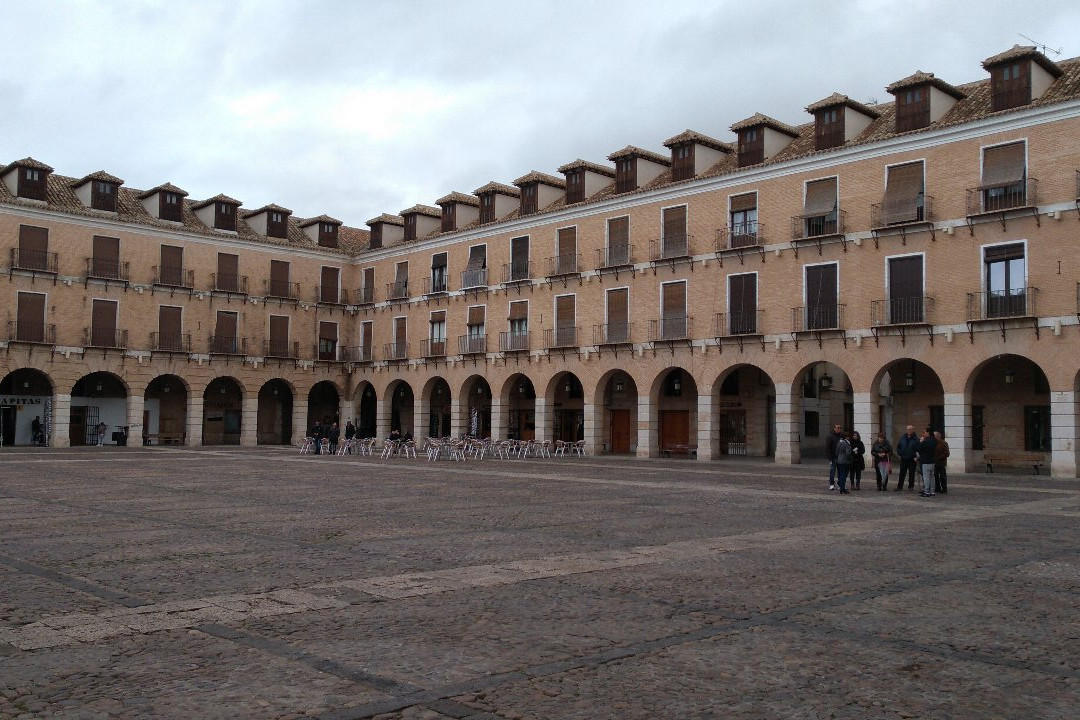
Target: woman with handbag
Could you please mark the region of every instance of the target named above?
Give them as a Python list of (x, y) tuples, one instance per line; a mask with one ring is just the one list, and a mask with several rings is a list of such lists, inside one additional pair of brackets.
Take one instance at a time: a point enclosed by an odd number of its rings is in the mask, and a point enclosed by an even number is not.
[(879, 432), (876, 440), (873, 444), (871, 449), (877, 482), (877, 488), (879, 491), (888, 489), (889, 476), (891, 473), (891, 457), (892, 449), (891, 445), (887, 439), (884, 432)]

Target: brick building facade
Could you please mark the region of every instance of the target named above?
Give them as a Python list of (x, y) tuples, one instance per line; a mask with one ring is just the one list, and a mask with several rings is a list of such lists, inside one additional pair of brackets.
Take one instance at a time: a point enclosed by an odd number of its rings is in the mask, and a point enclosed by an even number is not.
[(0, 167), (0, 239), (8, 284), (0, 389), (4, 445), (29, 443), (31, 418), (41, 416), (53, 446), (90, 442), (98, 421), (154, 442), (268, 444), (297, 442), (314, 420), (355, 420), (365, 436), (408, 428), (418, 437), (455, 434), (585, 441), (593, 451), (649, 455), (695, 451), (699, 458), (767, 454), (786, 464), (820, 454), (833, 422), (861, 431), (867, 443), (880, 428), (894, 439), (908, 423), (945, 429), (956, 469), (1042, 463), (1059, 476), (1076, 477), (1080, 273), (1073, 250), (1080, 227), (1080, 59), (1054, 63), (1032, 48), (1016, 47), (982, 63), (990, 78), (955, 86), (922, 71), (887, 86), (894, 100), (870, 107), (838, 93), (806, 107), (812, 120), (796, 128), (758, 113), (732, 125), (734, 144), (688, 130), (665, 141), (666, 154), (629, 146), (608, 156), (611, 164), (571, 161), (553, 175), (536, 172), (374, 218), (361, 230), (327, 216), (301, 219), (277, 204), (250, 210), (224, 194), (197, 203), (171, 183), (139, 192), (108, 173), (64, 178), (31, 158)]

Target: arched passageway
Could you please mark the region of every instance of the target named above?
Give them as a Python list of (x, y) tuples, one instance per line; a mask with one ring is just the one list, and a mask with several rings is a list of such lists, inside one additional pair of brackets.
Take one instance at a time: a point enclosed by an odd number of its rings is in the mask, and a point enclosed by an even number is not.
[(340, 429), (340, 395), (335, 384), (329, 381), (322, 381), (315, 384), (308, 393), (308, 406), (307, 427), (309, 432), (317, 421), (325, 428), (331, 428), (333, 424), (338, 423)]
[(552, 439), (557, 441), (574, 442), (584, 439), (584, 393), (581, 381), (573, 372), (562, 372), (555, 376), (550, 387), (549, 395), (552, 399), (552, 416), (553, 428)]
[(462, 427), (465, 434), (473, 437), (488, 438), (492, 435), (491, 419), (492, 415), (492, 394), (490, 386), (484, 378), (474, 375), (463, 384), (462, 410), (464, 414)]
[(615, 454), (633, 454), (637, 451), (638, 405), (638, 390), (635, 382), (630, 375), (620, 370), (610, 372), (602, 386), (603, 412), (601, 417), (603, 445), (600, 451)]
[(176, 375), (167, 374), (156, 377), (148, 385), (144, 394), (143, 419), (142, 424), (143, 444), (185, 444), (187, 424), (188, 390), (187, 383)]
[(854, 393), (849, 377), (843, 369), (833, 363), (822, 361), (807, 365), (796, 377), (792, 393), (798, 393), (801, 401), (801, 436), (800, 457), (805, 458), (824, 458), (826, 454), (826, 438), (836, 424), (849, 431), (854, 430)]
[(428, 414), (427, 431), (429, 436), (437, 438), (448, 437), (452, 434), (451, 426), (452, 416), (452, 399), (450, 387), (443, 378), (437, 377), (429, 381), (426, 391), (429, 409)]
[(972, 460), (976, 467), (984, 466), (987, 457), (1011, 458), (1010, 463), (1021, 464), (1037, 461), (1049, 465), (1051, 449), (1051, 404), (1049, 383), (1043, 370), (1031, 360), (1019, 355), (1007, 354), (989, 360), (976, 369), (969, 381)]
[(0, 381), (0, 446), (25, 445), (45, 445), (50, 444), (52, 434), (54, 385), (46, 374), (31, 368), (21, 368), (11, 372)]
[(948, 434), (945, 419), (943, 386), (937, 374), (930, 366), (910, 358), (901, 358), (890, 363), (880, 371), (872, 386), (874, 391), (872, 412), (876, 413), (873, 424), (894, 446), (908, 424), (912, 425), (920, 435), (926, 427)]
[(377, 395), (371, 383), (364, 381), (359, 384), (356, 390), (356, 396), (354, 400), (354, 406), (357, 410), (356, 425), (356, 438), (368, 438), (375, 437), (377, 433)]
[(772, 457), (776, 450), (775, 417), (775, 386), (770, 376), (762, 369), (753, 365), (739, 365), (730, 369), (717, 378), (713, 388), (712, 412), (713, 416), (714, 456), (739, 456)]
[(101, 423), (105, 423), (105, 433), (101, 444), (126, 444), (127, 434), (127, 387), (118, 376), (107, 372), (96, 372), (85, 376), (75, 383), (71, 392), (70, 423), (69, 436), (71, 446), (98, 444), (98, 429)]
[(290, 445), (292, 438), (293, 390), (289, 383), (279, 378), (274, 378), (263, 384), (258, 393), (258, 422), (257, 443), (261, 445)]
[(696, 384), (692, 376), (681, 368), (673, 368), (663, 373), (654, 394), (657, 410), (657, 447), (661, 453), (689, 455), (688, 448), (697, 446), (697, 407), (698, 393)]
[(390, 413), (390, 431), (396, 430), (402, 434), (412, 433), (414, 426), (414, 395), (410, 383), (403, 381), (397, 381), (391, 385), (389, 391)]
[(532, 382), (525, 374), (515, 374), (508, 379), (503, 393), (504, 403), (507, 408), (507, 412), (505, 434), (508, 439), (527, 440), (532, 440), (536, 438), (535, 415), (536, 393)]
[(209, 383), (204, 393), (203, 416), (203, 445), (239, 445), (242, 420), (242, 401), (243, 391), (238, 381), (230, 377), (217, 377)]

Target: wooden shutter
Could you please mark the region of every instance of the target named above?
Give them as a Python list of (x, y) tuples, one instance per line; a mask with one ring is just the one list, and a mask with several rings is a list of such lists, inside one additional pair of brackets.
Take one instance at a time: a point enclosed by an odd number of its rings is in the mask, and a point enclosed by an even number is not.
[(216, 316), (215, 333), (215, 338), (223, 342), (236, 339), (238, 327), (238, 314), (234, 312), (218, 311)]
[(408, 261), (397, 263), (395, 270), (395, 284), (402, 288), (406, 287), (408, 279)]
[(338, 337), (338, 324), (334, 322), (320, 321), (319, 326), (319, 340), (331, 340), (336, 341)]
[(1025, 146), (1023, 142), (1009, 144), (984, 149), (982, 183), (984, 187), (1000, 187), (1013, 185), (1022, 181), (1025, 176)]
[(179, 343), (179, 338), (182, 331), (182, 309), (179, 307), (161, 305), (159, 309), (158, 329), (163, 343)]
[(269, 319), (269, 339), (272, 350), (278, 351), (286, 349), (289, 337), (289, 316), (281, 316), (271, 315)]
[(889, 259), (889, 298), (894, 299), (905, 299), (921, 297), (923, 290), (923, 258), (919, 255), (909, 256)]
[(370, 359), (370, 355), (372, 346), (372, 335), (373, 325), (371, 321), (362, 323), (361, 328), (361, 347), (364, 349), (365, 357)]
[(446, 319), (446, 311), (435, 311), (430, 314), (429, 322), (432, 324), (441, 323), (445, 323)]
[(468, 309), (467, 326), (482, 326), (485, 324), (486, 310), (486, 306), (473, 306)]
[(486, 267), (486, 246), (482, 245), (470, 247), (468, 264), (465, 271), (477, 271)]
[(806, 329), (812, 329), (833, 328), (837, 326), (837, 264), (832, 264), (807, 267), (805, 271), (806, 293)]
[(565, 295), (556, 298), (556, 327), (560, 329), (574, 327), (575, 324), (576, 296), (572, 295)]
[(741, 212), (756, 209), (757, 205), (757, 193), (744, 193), (746, 194), (737, 195), (730, 197), (730, 212)]
[(42, 293), (36, 293), (18, 292), (17, 305), (16, 339), (31, 342), (42, 342), (45, 338), (45, 317), (46, 295)]
[(685, 242), (687, 229), (687, 210), (686, 206), (678, 206), (680, 207), (665, 208), (663, 211), (662, 221), (663, 227), (663, 236), (666, 243), (680, 244)]
[(997, 262), (1024, 258), (1024, 246), (1021, 242), (1016, 244), (1002, 245), (986, 248), (984, 251), (984, 259), (986, 263)]
[(574, 227), (558, 229), (557, 238), (557, 255), (561, 258), (569, 258), (577, 255), (577, 228)]
[(93, 266), (92, 271), (95, 276), (100, 277), (114, 278), (119, 276), (119, 238), (100, 236), (93, 236)]
[[(48, 250), (48, 244), (49, 230), (46, 228), (24, 225), (20, 225), (19, 244), (20, 253), (23, 254), (39, 256), (43, 258)], [(26, 257), (23, 261), (29, 261), (31, 257)]]
[(406, 341), (407, 335), (407, 317), (397, 317), (394, 321), (395, 334), (394, 338), (396, 346), (403, 346)]
[(625, 330), (629, 320), (628, 309), (628, 300), (629, 292), (627, 288), (621, 288), (607, 291), (607, 321), (609, 326)]
[(751, 273), (729, 276), (729, 312), (733, 315), (738, 314), (744, 317), (756, 312), (757, 300), (757, 276)]
[(806, 183), (804, 209), (804, 217), (816, 217), (830, 214), (836, 209), (837, 201), (836, 178), (827, 178)]
[(447, 267), (447, 253), (437, 253), (432, 256), (432, 269), (443, 268)]
[(271, 284), (277, 286), (282, 287), (288, 284), (290, 272), (290, 263), (287, 261), (271, 260), (270, 274)]
[(116, 331), (118, 303), (116, 301), (93, 299), (91, 336), (93, 345), (111, 347), (116, 344)]
[(662, 313), (665, 318), (681, 317), (686, 315), (686, 283), (680, 282), (675, 282), (662, 285)]
[(626, 217), (608, 219), (608, 244), (609, 248), (625, 247), (629, 244), (629, 218)]
[(367, 299), (373, 299), (374, 283), (374, 268), (370, 267), (363, 270), (363, 286), (367, 292), (372, 293), (372, 297)]
[(163, 270), (179, 270), (183, 268), (183, 247), (175, 246), (161, 245), (160, 252), (161, 266)]
[(233, 291), (237, 291), (239, 283), (238, 278), (238, 255), (218, 252), (217, 265), (217, 288), (222, 290)]
[(530, 240), (528, 236), (512, 238), (511, 243), (511, 250), (512, 280), (526, 275), (529, 259), (529, 246)]
[(324, 266), (321, 270), (321, 298), (323, 302), (328, 302), (337, 303), (339, 295), (338, 289), (340, 270), (334, 267), (328, 267)]
[(922, 161), (889, 168), (885, 193), (882, 203), (882, 223), (887, 224), (914, 221), (918, 219), (918, 197), (923, 191), (923, 164)]
[(509, 304), (509, 320), (527, 320), (528, 314), (528, 301), (514, 301)]

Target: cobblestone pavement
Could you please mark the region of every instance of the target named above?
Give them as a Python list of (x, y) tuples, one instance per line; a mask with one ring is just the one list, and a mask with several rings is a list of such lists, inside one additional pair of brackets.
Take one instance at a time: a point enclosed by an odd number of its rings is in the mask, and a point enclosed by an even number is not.
[(953, 476), (949, 494), (925, 499), (906, 491), (830, 493), (821, 464), (786, 467), (748, 460), (705, 463), (614, 458), (449, 462), (299, 456), (285, 449), (85, 449), (0, 451), (0, 720), (12, 718), (535, 718), (1070, 718), (1080, 706), (1080, 482), (1021, 476)]

